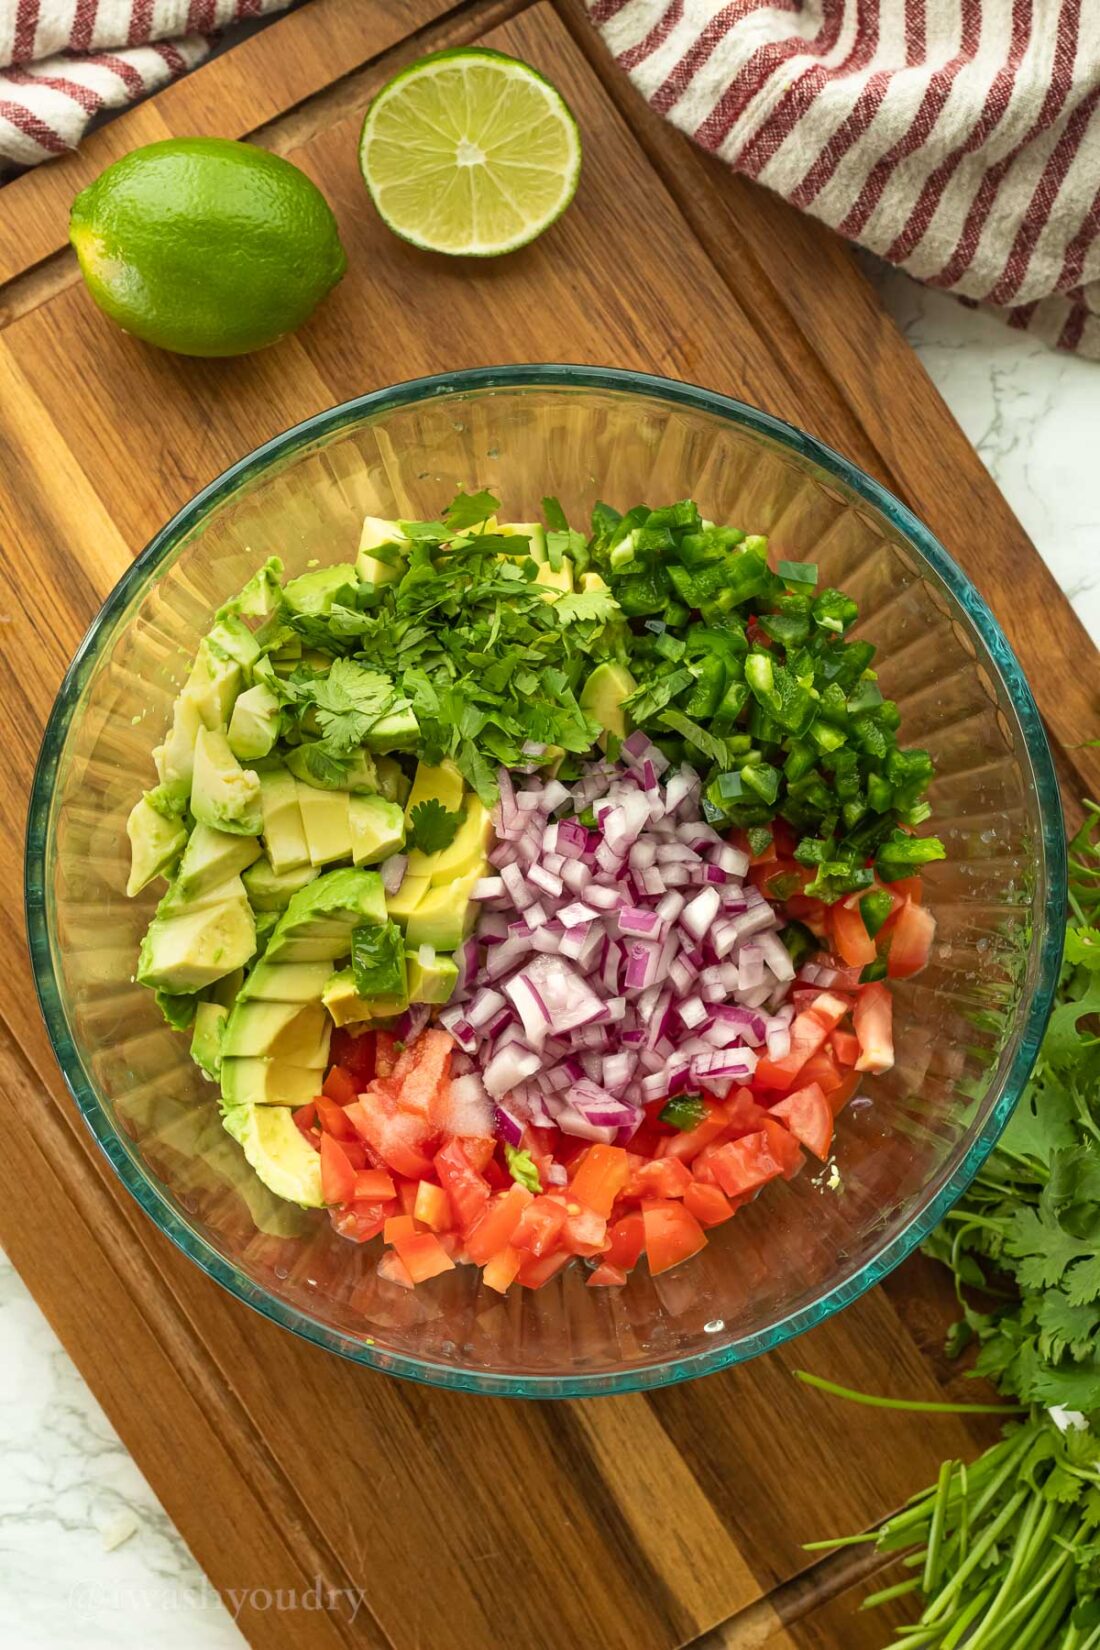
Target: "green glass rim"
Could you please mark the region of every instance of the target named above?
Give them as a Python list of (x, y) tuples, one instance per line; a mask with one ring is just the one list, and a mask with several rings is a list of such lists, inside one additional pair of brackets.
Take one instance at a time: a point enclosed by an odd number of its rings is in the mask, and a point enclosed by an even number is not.
[[(547, 1399), (620, 1394), (680, 1383), (750, 1360), (825, 1321), (883, 1279), (923, 1241), (971, 1183), (1008, 1121), (1034, 1063), (1053, 1003), (1064, 943), (1067, 871), (1061, 801), (1052, 756), (1029, 684), (1000, 626), (971, 582), (927, 527), (888, 490), (834, 450), (799, 428), (734, 398), (681, 381), (624, 369), (562, 364), (538, 363), (476, 368), (413, 379), (368, 393), (312, 416), (255, 449), (207, 485), (156, 534), (120, 579), (89, 628), (61, 684), (46, 726), (32, 784), (25, 847), (25, 915), (37, 996), (55, 1056), (79, 1111), (123, 1184), (166, 1236), (217, 1283), (269, 1320), (353, 1362), (424, 1384), (485, 1395)], [(1042, 905), (1035, 913), (1041, 928), (1035, 985), (996, 1099), (960, 1161), (927, 1202), (877, 1254), (853, 1268), (821, 1296), (763, 1329), (696, 1354), (661, 1359), (613, 1373), (517, 1374), (456, 1367), (440, 1360), (389, 1351), (324, 1325), (272, 1295), (211, 1248), (180, 1215), (157, 1183), (136, 1163), (102, 1105), (72, 1037), (54, 966), (46, 897), (51, 801), (60, 759), (82, 689), (132, 602), (181, 543), (258, 472), (377, 414), (437, 398), (525, 388), (628, 393), (693, 409), (764, 436), (827, 473), (880, 512), (900, 532), (964, 611), (985, 647), (987, 667), (998, 677), (1017, 718), (1032, 771), (1041, 824)]]

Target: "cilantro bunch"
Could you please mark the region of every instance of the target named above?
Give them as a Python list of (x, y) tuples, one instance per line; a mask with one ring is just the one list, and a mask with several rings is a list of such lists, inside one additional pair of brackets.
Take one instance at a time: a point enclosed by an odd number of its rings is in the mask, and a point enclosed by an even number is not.
[[(905, 1562), (919, 1572), (865, 1601), (869, 1606), (912, 1593), (924, 1601), (920, 1622), (900, 1634), (897, 1645), (1008, 1650), (1100, 1650), (1100, 808), (1087, 803), (1085, 824), (1070, 846), (1070, 921), (1058, 997), (1031, 1079), (1003, 1138), (963, 1198), (925, 1247), (953, 1271), (963, 1316), (952, 1335), (949, 1350), (978, 1346), (974, 1374), (987, 1376), (1024, 1413), (976, 1463), (945, 1462), (936, 1485), (875, 1532), (848, 1541), (874, 1541), (882, 1551), (910, 1551)], [(886, 1400), (894, 1408), (982, 1409), (989, 1406), (915, 1405)], [(875, 1401), (803, 1376), (817, 1386), (860, 1401)]]

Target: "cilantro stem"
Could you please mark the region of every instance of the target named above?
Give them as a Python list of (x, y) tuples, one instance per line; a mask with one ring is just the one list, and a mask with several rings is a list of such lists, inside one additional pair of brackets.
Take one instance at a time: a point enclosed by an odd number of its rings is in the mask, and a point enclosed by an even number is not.
[(921, 1584), (922, 1590), (927, 1597), (933, 1592), (939, 1573), (948, 1501), (956, 1462), (948, 1460), (942, 1463), (940, 1468), (927, 1545), (926, 1555)]
[(921, 1620), (930, 1625), (940, 1619), (963, 1584), (978, 1566), (1016, 1515), (1028, 1496), (1029, 1490), (1023, 1489), (1016, 1492), (1005, 1505), (972, 1548), (971, 1552), (924, 1614)]
[(915, 1413), (958, 1414), (990, 1414), (1007, 1415), (1026, 1412), (1028, 1406), (1020, 1405), (952, 1403), (946, 1402), (896, 1399), (865, 1393), (842, 1386), (802, 1370), (795, 1370), (793, 1375), (803, 1384), (842, 1399), (869, 1407)]
[(968, 1643), (968, 1650), (976, 1650), (979, 1645), (988, 1641), (996, 1626), (997, 1620), (1004, 1611), (1017, 1581), (1026, 1574), (1036, 1547), (1041, 1547), (1059, 1510), (1053, 1502), (1043, 1503), (1040, 1496), (1034, 1494), (1019, 1527), (1007, 1569), (981, 1625)]
[(860, 1606), (861, 1611), (871, 1610), (883, 1604), (907, 1595), (921, 1588), (921, 1582), (919, 1578), (914, 1577), (882, 1589), (870, 1595), (864, 1599)]
[(985, 1608), (994, 1591), (995, 1583), (990, 1583), (976, 1595), (962, 1611), (942, 1641), (941, 1650), (955, 1650), (973, 1622)]

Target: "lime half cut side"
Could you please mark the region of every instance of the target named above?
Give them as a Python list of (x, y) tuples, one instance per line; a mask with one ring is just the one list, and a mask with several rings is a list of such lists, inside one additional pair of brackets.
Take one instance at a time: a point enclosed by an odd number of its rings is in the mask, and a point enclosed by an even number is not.
[(582, 149), (576, 121), (559, 92), (531, 66), (487, 49), (471, 48), (434, 54), (403, 70), (380, 91), (367, 110), (361, 137), (360, 162), (366, 187), (388, 228), (418, 247), (454, 255), (497, 256), (529, 243), (559, 217), (575, 195)]

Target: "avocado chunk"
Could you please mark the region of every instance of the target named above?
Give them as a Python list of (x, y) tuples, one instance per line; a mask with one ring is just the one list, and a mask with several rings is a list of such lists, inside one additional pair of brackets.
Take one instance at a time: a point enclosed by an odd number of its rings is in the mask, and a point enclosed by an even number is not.
[(519, 546), (514, 554), (518, 557), (527, 556), (539, 563), (545, 563), (547, 559), (546, 532), (544, 526), (537, 522), (499, 523), (495, 531), (503, 537), (519, 536), (527, 538), (528, 544)]
[(371, 752), (386, 752), (394, 750), (411, 750), (415, 747), (419, 737), (419, 723), (410, 706), (391, 711), (379, 719), (369, 728), (364, 736), (365, 745)]
[(261, 853), (259, 839), (253, 836), (243, 836), (216, 829), (206, 824), (197, 823), (187, 843), (171, 891), (172, 904), (181, 907), (198, 901), (199, 897), (235, 878), (258, 859)]
[(579, 707), (608, 732), (625, 739), (627, 731), (625, 714), (622, 707), (623, 701), (636, 690), (636, 682), (625, 666), (612, 662), (605, 662), (595, 667), (585, 683), (579, 697)]
[(377, 863), (402, 849), (405, 842), (404, 812), (396, 802), (384, 800), (381, 796), (353, 796), (349, 799), (348, 810), (352, 855), (356, 866)]
[(217, 620), (206, 638), (213, 649), (218, 649), (241, 666), (245, 673), (249, 674), (261, 655), (261, 647), (253, 632), (237, 614), (223, 613)]
[(286, 604), (293, 612), (301, 615), (322, 616), (329, 614), (339, 593), (349, 587), (355, 588), (359, 579), (353, 563), (327, 565), (307, 572), (287, 582), (282, 591)]
[(211, 730), (222, 728), (228, 723), (234, 702), (243, 685), (243, 671), (240, 663), (207, 637), (201, 641), (190, 673), (181, 693), (181, 698), (197, 710), (204, 726)]
[(252, 836), (259, 836), (263, 823), (260, 779), (253, 770), (242, 768), (231, 750), (225, 732), (201, 727), (196, 738), (191, 796), (191, 809), (197, 821), (223, 831)]
[(173, 993), (196, 992), (248, 961), (256, 950), (256, 929), (252, 913), (244, 897), (182, 911), (177, 915), (155, 917), (141, 944), (137, 976), (139, 983)]
[(549, 597), (555, 599), (564, 594), (571, 594), (574, 589), (572, 563), (569, 557), (563, 555), (560, 566), (556, 571), (546, 562), (540, 564), (535, 582), (546, 590)]
[(386, 895), (386, 905), (389, 916), (400, 924), (406, 923), (430, 888), (430, 880), (426, 877), (411, 877), (406, 873), (397, 892), (392, 895)]
[(287, 768), (300, 782), (322, 790), (331, 790), (375, 792), (378, 788), (378, 778), (374, 760), (366, 750), (360, 749), (353, 753), (336, 777), (333, 773), (332, 758), (321, 752), (322, 761), (315, 760), (315, 744), (307, 742), (288, 751), (285, 758)]
[(352, 837), (349, 819), (349, 797), (347, 792), (322, 790), (298, 782), (298, 802), (312, 864), (317, 867), (352, 858)]
[(262, 951), (266, 946), (279, 918), (279, 913), (275, 911), (260, 911), (255, 913), (255, 921), (257, 937), (257, 950)]
[(222, 1053), (222, 1039), (230, 1011), (225, 1005), (211, 1001), (204, 1001), (197, 1004), (190, 1048), (191, 1057), (210, 1080), (217, 1081), (220, 1073)]
[(410, 791), (411, 783), (395, 758), (380, 754), (375, 760), (377, 791), (385, 800), (397, 803), (403, 807)]
[(297, 963), (282, 963), (261, 958), (249, 974), (240, 989), (237, 1000), (243, 1002), (258, 1000), (277, 1003), (305, 1003), (318, 1000), (331, 972), (328, 961)]
[(356, 572), (362, 581), (375, 585), (390, 583), (403, 576), (406, 569), (406, 557), (411, 543), (403, 533), (397, 521), (368, 515), (364, 518), (356, 561)]
[(268, 857), (264, 855), (243, 873), (242, 881), (251, 904), (255, 912), (270, 911), (279, 912), (285, 908), (293, 894), (316, 879), (319, 874), (318, 869), (308, 864), (290, 871), (275, 872)]
[(406, 957), (409, 1002), (440, 1004), (448, 1002), (458, 984), (458, 968), (452, 957), (436, 954), (433, 948), (425, 945)]
[(408, 1000), (403, 996), (390, 998), (380, 997), (366, 999), (358, 992), (353, 971), (349, 968), (332, 974), (324, 989), (322, 1000), (334, 1024), (338, 1027), (356, 1023), (372, 1024), (378, 1021), (387, 1021), (407, 1010)]
[(320, 1089), (320, 1067), (297, 1067), (288, 1061), (259, 1057), (230, 1057), (223, 1053), (220, 1076), (223, 1105), (228, 1109), (240, 1105), (296, 1107), (306, 1104), (315, 1098)]
[(461, 773), (452, 762), (446, 760), (435, 768), (422, 762), (418, 763), (413, 785), (406, 802), (405, 811), (406, 822), (410, 822), (413, 809), (423, 801), (437, 800), (446, 812), (455, 813), (463, 806), (464, 784)]
[(167, 872), (187, 843), (187, 832), (182, 820), (166, 818), (143, 796), (129, 813), (126, 827), (131, 849), (131, 867), (126, 890), (128, 896), (135, 896), (159, 875)]
[(324, 1202), (321, 1181), (319, 1154), (298, 1130), (288, 1109), (241, 1104), (226, 1111), (223, 1119), (226, 1130), (241, 1146), (247, 1161), (258, 1177), (276, 1196), (307, 1208), (322, 1207)]
[(488, 848), (492, 833), (491, 816), (479, 799), (471, 794), (465, 800), (466, 816), (450, 845), (437, 853), (429, 855), (414, 849), (408, 857), (407, 876), (427, 876), (433, 886), (447, 883), (476, 869), (479, 875), (485, 875)]
[(331, 1023), (320, 1001), (288, 1002), (239, 1000), (230, 1013), (222, 1046), (222, 1057), (267, 1057), (301, 1067), (324, 1068), (328, 1058)]
[(425, 944), (439, 951), (454, 951), (472, 931), (477, 911), (469, 896), (481, 873), (476, 870), (440, 887), (431, 886), (411, 914), (406, 925), (406, 945), (411, 952)]
[(246, 583), (238, 595), (218, 610), (218, 620), (239, 616), (259, 618), (266, 618), (279, 608), (282, 598), (281, 580), (283, 565), (279, 557), (271, 557), (264, 564)]
[(260, 682), (239, 695), (234, 705), (228, 728), (228, 739), (231, 750), (240, 761), (257, 760), (270, 754), (278, 737), (280, 721), (280, 709), (279, 702), (270, 687), (265, 682)]
[(197, 705), (180, 695), (174, 700), (172, 724), (163, 744), (155, 749), (153, 754), (159, 778), (164, 785), (184, 785), (189, 793), (192, 781), (195, 743), (199, 729), (204, 725)]
[(388, 919), (380, 875), (374, 872), (348, 868), (328, 872), (293, 896), (270, 939), (265, 956), (266, 961), (298, 962), (335, 961), (350, 954), (352, 930), (361, 923), (383, 923)]
[(284, 768), (275, 768), (262, 774), (260, 780), (262, 815), (262, 832), (268, 857), (274, 871), (279, 874), (310, 865), (310, 855), (298, 800), (298, 785), (293, 776)]

